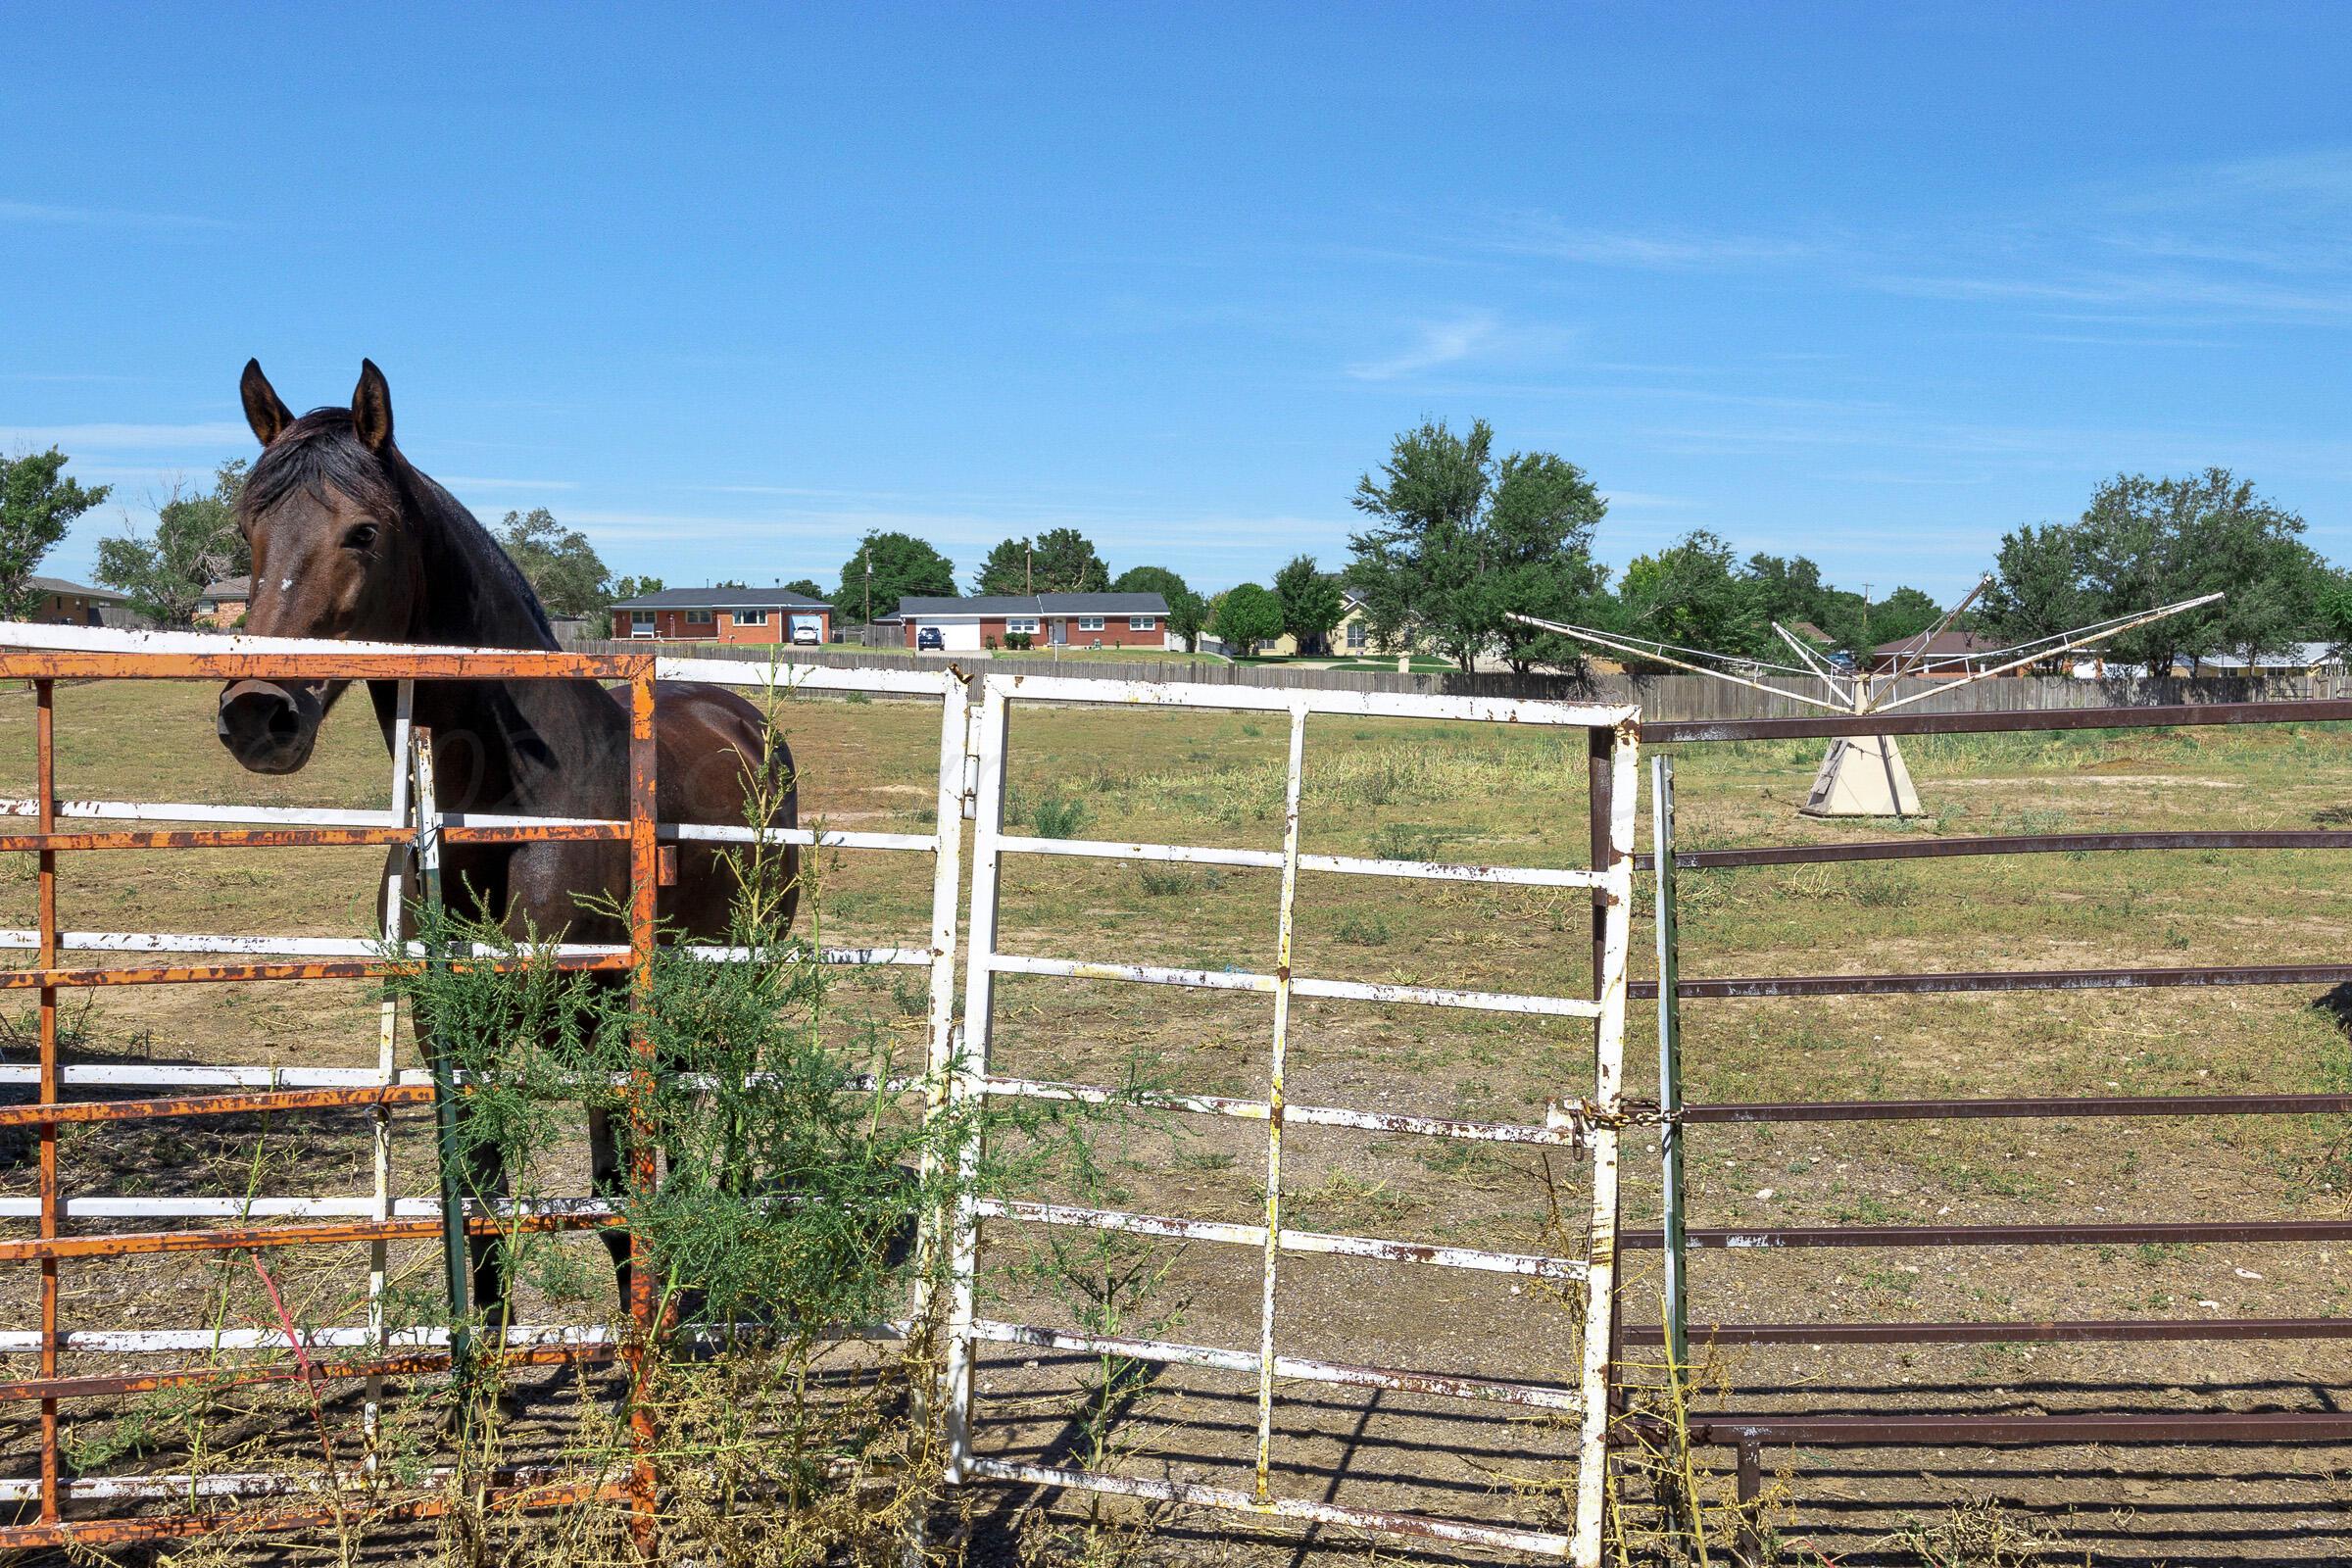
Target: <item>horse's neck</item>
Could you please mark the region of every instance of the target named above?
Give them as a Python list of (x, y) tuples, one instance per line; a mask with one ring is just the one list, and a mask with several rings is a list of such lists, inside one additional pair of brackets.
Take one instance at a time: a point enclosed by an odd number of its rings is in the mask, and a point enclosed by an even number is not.
[[(417, 682), (413, 721), (430, 729), (438, 791), (451, 808), (547, 814), (618, 814), (627, 725), (618, 705), (593, 680)], [(431, 645), (551, 650), (555, 645), (527, 592), (479, 524), (452, 501), (424, 542), (426, 592), (408, 640)], [(396, 688), (378, 681), (371, 694), (389, 745), (396, 711)]]

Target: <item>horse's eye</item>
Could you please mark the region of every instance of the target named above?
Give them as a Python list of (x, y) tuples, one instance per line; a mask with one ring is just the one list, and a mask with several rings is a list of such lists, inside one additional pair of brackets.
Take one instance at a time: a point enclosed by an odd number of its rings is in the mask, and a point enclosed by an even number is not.
[(376, 541), (378, 529), (372, 524), (360, 524), (350, 529), (344, 537), (343, 543), (346, 548), (362, 550), (369, 548)]

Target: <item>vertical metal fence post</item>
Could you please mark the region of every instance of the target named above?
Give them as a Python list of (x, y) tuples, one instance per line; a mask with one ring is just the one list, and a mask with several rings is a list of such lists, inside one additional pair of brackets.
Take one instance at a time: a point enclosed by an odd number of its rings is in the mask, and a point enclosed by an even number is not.
[[(916, 1266), (910, 1294), (910, 1325), (918, 1336), (931, 1321), (936, 1275), (953, 1252), (952, 1209), (928, 1200), (938, 1191), (941, 1140), (946, 1133), (956, 1046), (955, 1021), (956, 939), (961, 886), (961, 851), (967, 779), (971, 767), (969, 683), (952, 678), (943, 696), (937, 785), (925, 1084), (926, 1134), (921, 1168), (926, 1200), (918, 1220)], [(914, 1376), (909, 1386), (918, 1429), (927, 1435), (941, 1403), (936, 1399), (944, 1359), (929, 1378)], [(927, 1524), (920, 1516), (911, 1521), (908, 1560), (919, 1561)], [(930, 1353), (940, 1355), (942, 1347), (933, 1339)]]
[[(630, 902), (629, 920), (632, 1000), (636, 1010), (631, 1041), (635, 1061), (629, 1107), (630, 1180), (635, 1194), (651, 1192), (658, 1175), (650, 1113), (657, 1066), (643, 1012), (651, 1002), (659, 890), (658, 793), (655, 660), (647, 656), (631, 677), (628, 799)], [(631, 1534), (641, 1561), (658, 1561), (656, 1427), (648, 1399), (647, 1376), (660, 1324), (650, 1255), (633, 1228), (628, 1237), (632, 1337), (629, 1359), (632, 1444), (636, 1454), (630, 1486)]]
[[(399, 681), (390, 749), (392, 757), (390, 817), (395, 828), (413, 826), (411, 737), (415, 682)], [(371, 1217), (381, 1225), (393, 1215), (393, 1115), (390, 1105), (378, 1105), (371, 1119), (371, 1149), (374, 1182)], [(380, 1238), (369, 1244), (368, 1288), (369, 1338), (372, 1353), (380, 1358), (388, 1353), (385, 1295), (388, 1270), (388, 1247)], [(389, 995), (379, 1007), (378, 1081), (388, 1092), (397, 1082), (397, 1037), (399, 1003)], [(389, 856), (382, 904), (382, 930), (387, 947), (396, 951), (403, 932), (401, 858), (397, 852)], [(368, 1446), (365, 1465), (371, 1475), (377, 1466), (383, 1378), (371, 1375), (365, 1385), (364, 1432)]]
[[(435, 1131), (445, 1286), (452, 1321), (450, 1346), (453, 1367), (463, 1368), (470, 1353), (470, 1334), (466, 1321), (469, 1313), (469, 1263), (458, 1122), (459, 1090), (447, 1041), (436, 1036), (427, 1040), (426, 1054), (434, 1091)], [(440, 825), (430, 728), (411, 730), (420, 904), (436, 915), (443, 906)], [(429, 951), (421, 960), (427, 964), (446, 963), (446, 955)]]
[[(984, 678), (969, 734), (974, 772), (972, 877), (966, 950), (964, 1024), (950, 1081), (951, 1103), (968, 1119), (983, 1103), (993, 1039), (994, 969), (990, 961), (997, 940), (1001, 879), (1004, 759), (1008, 733), (1008, 704), (1000, 683)], [(970, 1460), (970, 1423), (976, 1301), (976, 1264), (981, 1233), (974, 1193), (981, 1158), (980, 1130), (967, 1119), (960, 1123), (951, 1262), (952, 1285), (944, 1382), (945, 1481), (952, 1485), (965, 1481)]]
[[(43, 835), (56, 832), (55, 756), (53, 680), (36, 679), (36, 781), (38, 829)], [(44, 1106), (57, 1104), (60, 1090), (59, 1036), (56, 986), (44, 983), (39, 990), (37, 1101)], [(54, 1396), (40, 1400), (40, 1511), (43, 1524), (55, 1524), (60, 1517), (59, 1403)], [(47, 1254), (39, 1262), (40, 1374), (46, 1380), (59, 1376), (59, 1259)], [(60, 963), (55, 851), (45, 846), (38, 854), (38, 965), (54, 971)], [(38, 1163), (39, 1234), (44, 1241), (59, 1236), (58, 1123), (49, 1119), (39, 1124)]]
[(1570, 1556), (1578, 1568), (1599, 1568), (1607, 1497), (1609, 1431), (1615, 1408), (1618, 1322), (1616, 1275), (1621, 1128), (1624, 1109), (1622, 1067), (1630, 932), (1634, 825), (1638, 787), (1639, 725), (1631, 719), (1612, 732), (1593, 730), (1591, 804), (1594, 815), (1595, 868), (1605, 873), (1594, 900), (1603, 906), (1601, 949), (1595, 972), (1596, 1001), (1594, 1090), (1590, 1120), (1592, 1195), (1583, 1351), (1583, 1410), (1576, 1505)]
[(1686, 1221), (1681, 1113), (1683, 1103), (1679, 998), (1679, 936), (1676, 907), (1675, 807), (1672, 760), (1662, 755), (1652, 758), (1652, 813), (1658, 998), (1657, 1023), (1659, 1073), (1665, 1341), (1674, 1377), (1683, 1378), (1689, 1365)]
[(1265, 1240), (1262, 1258), (1258, 1406), (1254, 1481), (1254, 1498), (1261, 1503), (1270, 1501), (1270, 1448), (1276, 1358), (1275, 1338), (1277, 1272), (1281, 1248), (1282, 1200), (1281, 1159), (1285, 1112), (1284, 1085), (1291, 999), (1295, 898), (1298, 878), (1303, 745), (1307, 714), (1304, 704), (1292, 707), (1288, 755), (1282, 874), (1278, 915), (1278, 939), (1268, 1094)]

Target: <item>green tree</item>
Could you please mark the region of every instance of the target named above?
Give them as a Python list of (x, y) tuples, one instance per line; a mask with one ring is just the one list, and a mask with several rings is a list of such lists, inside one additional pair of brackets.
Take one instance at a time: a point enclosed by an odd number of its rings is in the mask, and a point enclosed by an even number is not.
[(608, 609), (614, 596), (605, 564), (583, 532), (564, 527), (547, 508), (535, 508), (526, 514), (510, 510), (496, 533), (498, 543), (530, 584), (543, 606), (553, 614), (569, 617), (588, 617)]
[(1417, 637), (1468, 671), (1480, 655), (1496, 650), (1519, 670), (1538, 662), (1571, 662), (1578, 657), (1559, 640), (1507, 618), (1513, 611), (1558, 620), (1580, 614), (1602, 585), (1590, 555), (1592, 534), (1606, 505), (1582, 469), (1549, 453), (1494, 457), (1492, 428), (1483, 419), (1459, 436), (1440, 421), (1398, 435), (1379, 477), (1361, 476), (1351, 503), (1375, 523), (1349, 540), (1354, 553), (1346, 579), (1364, 596), (1366, 615), (1379, 641), (1399, 646)]
[(902, 531), (869, 530), (843, 568), (840, 587), (831, 601), (845, 616), (868, 617), (877, 617), (894, 614), (904, 597), (954, 597), (956, 592), (952, 562), (928, 543)]
[(1982, 601), (1985, 630), (2007, 643), (2035, 642), (2080, 628), (2100, 617), (2083, 581), (2075, 529), (2059, 523), (2045, 523), (2037, 527), (2030, 524), (2004, 535), (1996, 556), (1994, 579)]
[(795, 580), (784, 585), (785, 591), (821, 601), (826, 597), (823, 589), (811, 579), (804, 578)]
[(1218, 596), (1209, 629), (1224, 642), (1228, 655), (1235, 658), (1251, 657), (1257, 643), (1273, 641), (1283, 635), (1284, 625), (1280, 603), (1272, 591), (1253, 583), (1243, 583)]
[(83, 486), (74, 479), (60, 476), (70, 458), (54, 447), (42, 453), (0, 459), (0, 616), (19, 619), (32, 612), (42, 598), (29, 582), (43, 557), (63, 538), (74, 520), (105, 500), (112, 490), (108, 485)]
[(1890, 642), (1910, 639), (1934, 627), (1946, 612), (1933, 597), (1921, 590), (1908, 586), (1896, 588), (1884, 602), (1867, 607), (1868, 635), (1874, 648)]
[(1146, 565), (1128, 568), (1111, 584), (1112, 591), (1124, 593), (1158, 593), (1169, 606), (1169, 628), (1191, 649), (1198, 650), (1200, 634), (1204, 624), (1206, 608), (1200, 596), (1192, 591), (1180, 575), (1165, 567)]
[(2215, 591), (2228, 595), (2222, 602), (2162, 619), (2110, 640), (2112, 651), (2159, 675), (2182, 661), (2193, 665), (2219, 652), (2238, 653), (2250, 659), (2285, 650), (2314, 624), (2326, 579), (2322, 564), (2301, 541), (2303, 518), (2258, 496), (2251, 484), (2217, 466), (2192, 477), (2156, 479), (2122, 474), (2100, 486), (2076, 530), (2082, 580), (2100, 618), (2113, 618)]
[(1630, 636), (1719, 655), (1753, 658), (1767, 654), (1766, 638), (1777, 646), (1751, 585), (1735, 572), (1733, 547), (1710, 531), (1696, 530), (1663, 551), (1635, 558), (1627, 566), (1615, 602), (1614, 628)]
[(1043, 531), (1032, 539), (1007, 538), (990, 551), (975, 578), (975, 590), (982, 595), (1012, 595), (1109, 591), (1109, 572), (1092, 543), (1075, 528), (1063, 527)]
[(2313, 629), (2318, 636), (2328, 641), (2340, 657), (2344, 650), (2352, 647), (2352, 573), (2330, 569), (2317, 586), (2314, 596), (2315, 618)]
[(1284, 626), (1301, 654), (1319, 646), (1346, 612), (1339, 584), (1322, 573), (1311, 556), (1298, 555), (1277, 572), (1272, 588), (1281, 609)]
[(157, 509), (157, 524), (151, 536), (129, 532), (100, 541), (96, 570), (99, 581), (127, 595), (133, 610), (163, 627), (189, 627), (209, 583), (251, 572), (250, 550), (237, 523), (236, 511), (247, 474), (247, 463), (239, 458), (220, 466), (209, 491), (193, 492), (176, 484), (170, 498)]

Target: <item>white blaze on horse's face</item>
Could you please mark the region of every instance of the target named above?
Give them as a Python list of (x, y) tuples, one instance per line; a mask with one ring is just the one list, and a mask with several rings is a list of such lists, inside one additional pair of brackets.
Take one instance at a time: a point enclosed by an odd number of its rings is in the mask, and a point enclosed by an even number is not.
[[(350, 412), (325, 408), (295, 420), (261, 374), (258, 364), (249, 364), (242, 389), (248, 419), (266, 449), (248, 481), (239, 518), (253, 561), (253, 593), (244, 629), (254, 635), (326, 639), (401, 640), (411, 636), (422, 571), (413, 533), (404, 524), (404, 499), (416, 479), (392, 444), (388, 389), (373, 364), (366, 364)], [(217, 720), (218, 736), (246, 768), (269, 773), (292, 772), (307, 763), (318, 725), (342, 685), (243, 681), (223, 690)]]

